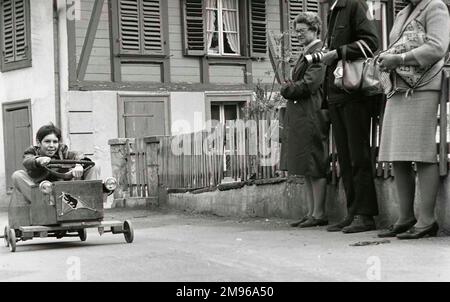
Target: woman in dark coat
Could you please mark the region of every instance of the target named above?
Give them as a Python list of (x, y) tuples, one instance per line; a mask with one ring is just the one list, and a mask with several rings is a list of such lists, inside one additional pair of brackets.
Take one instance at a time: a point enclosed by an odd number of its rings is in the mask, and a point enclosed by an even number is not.
[(299, 13), (294, 22), (294, 29), (298, 36), (299, 43), (305, 47), (292, 72), (292, 80), (285, 83), (281, 89), (281, 95), (287, 100), (286, 125), (288, 146), (287, 157), (288, 174), (295, 176), (301, 176), (305, 177), (306, 188), (307, 192), (308, 212), (305, 217), (290, 225), (304, 227), (328, 225), (325, 213), (326, 175), (328, 168), (328, 147), (329, 123), (326, 111), (322, 109), (323, 96), (321, 87), (325, 72), (325, 66), (320, 63), (308, 64), (305, 56), (321, 50), (323, 45), (318, 38), (322, 22), (317, 14), (309, 12)]

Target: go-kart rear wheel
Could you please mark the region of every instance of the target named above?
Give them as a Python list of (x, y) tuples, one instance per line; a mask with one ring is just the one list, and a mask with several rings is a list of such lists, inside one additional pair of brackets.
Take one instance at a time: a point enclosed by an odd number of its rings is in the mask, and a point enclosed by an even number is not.
[(8, 237), (9, 241), (9, 247), (11, 252), (15, 252), (16, 250), (16, 237), (15, 230), (13, 229), (9, 229)]
[(9, 232), (9, 227), (7, 226), (5, 226), (4, 231), (4, 242), (6, 247), (9, 247), (9, 238), (8, 240)]
[(134, 239), (134, 230), (132, 225), (130, 221), (126, 220), (123, 225), (124, 236), (127, 243), (132, 243)]
[(78, 232), (80, 240), (83, 242), (86, 241), (87, 237), (87, 233), (86, 229), (80, 229)]

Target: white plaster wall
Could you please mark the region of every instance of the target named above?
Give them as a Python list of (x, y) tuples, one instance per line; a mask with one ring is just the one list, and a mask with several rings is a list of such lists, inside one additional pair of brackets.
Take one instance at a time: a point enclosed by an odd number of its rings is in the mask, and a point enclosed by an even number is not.
[[(0, 73), (0, 103), (4, 103), (29, 99), (31, 100), (31, 110), (33, 137), (40, 126), (51, 121), (55, 122), (55, 92), (54, 87), (55, 83), (54, 72), (54, 54), (53, 31), (53, 12), (52, 1), (44, 0), (34, 0), (30, 1), (31, 9), (31, 32), (32, 54), (32, 67), (3, 73)], [(6, 195), (4, 145), (3, 128), (3, 115), (0, 116), (0, 207), (7, 206), (9, 198)]]
[[(101, 175), (102, 179), (112, 175), (110, 156), (110, 149), (108, 144), (108, 140), (118, 137), (117, 104), (117, 92), (111, 91), (92, 91), (88, 92), (84, 91), (72, 91), (65, 94), (64, 101), (66, 108), (73, 108), (73, 104), (78, 104), (83, 103), (91, 109), (93, 118), (92, 128), (92, 139), (94, 142), (94, 155), (90, 156), (101, 169)], [(69, 134), (66, 139), (66, 143), (73, 148), (75, 148)], [(77, 150), (86, 152), (83, 147), (77, 146)], [(68, 124), (65, 124), (65, 129), (69, 129)], [(69, 115), (66, 111), (64, 115)], [(66, 118), (65, 123), (69, 122)]]
[(205, 92), (171, 92), (170, 97), (171, 119), (171, 134), (174, 135), (185, 133), (195, 132), (203, 130), (205, 127), (204, 123), (206, 118), (206, 107)]

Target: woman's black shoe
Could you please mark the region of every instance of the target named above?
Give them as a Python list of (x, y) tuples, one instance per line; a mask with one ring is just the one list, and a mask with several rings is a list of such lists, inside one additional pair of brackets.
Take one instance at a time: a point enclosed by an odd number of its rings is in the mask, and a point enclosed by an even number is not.
[(292, 227), (297, 227), (302, 223), (303, 223), (309, 219), (311, 217), (307, 216), (305, 216), (299, 220), (294, 222), (289, 225)]
[(389, 237), (396, 237), (397, 234), (400, 234), (405, 232), (412, 228), (415, 225), (416, 221), (417, 220), (414, 220), (410, 222), (405, 224), (391, 225), (387, 231), (382, 232), (378, 234), (378, 237), (382, 238)]
[(432, 237), (436, 236), (439, 228), (438, 224), (436, 222), (431, 225), (431, 226), (423, 228), (419, 228), (413, 227), (405, 233), (399, 234), (396, 237), (399, 239), (417, 239), (422, 238), (426, 236)]
[(319, 226), (323, 226), (328, 225), (328, 220), (326, 219), (320, 218), (318, 219), (313, 217), (309, 217), (307, 220), (299, 225), (300, 228), (305, 228)]

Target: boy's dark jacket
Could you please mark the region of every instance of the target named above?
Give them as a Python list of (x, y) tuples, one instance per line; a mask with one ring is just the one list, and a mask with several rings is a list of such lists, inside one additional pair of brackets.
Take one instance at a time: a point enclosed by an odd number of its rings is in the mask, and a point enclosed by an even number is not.
[[(23, 164), (28, 174), (35, 182), (39, 182), (45, 180), (55, 181), (56, 180), (51, 178), (48, 171), (37, 163), (36, 158), (44, 156), (41, 153), (40, 147), (36, 146), (31, 146), (24, 151), (23, 160)], [(66, 144), (60, 144), (58, 150), (52, 158), (52, 159), (59, 160), (67, 159), (68, 160), (80, 160), (84, 158), (84, 154), (80, 152), (70, 151)], [(57, 172), (65, 173), (68, 170), (61, 170)]]

